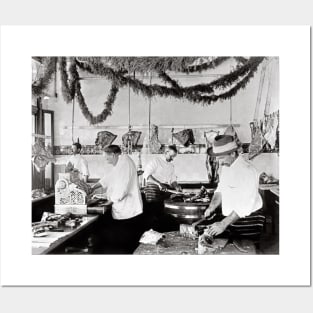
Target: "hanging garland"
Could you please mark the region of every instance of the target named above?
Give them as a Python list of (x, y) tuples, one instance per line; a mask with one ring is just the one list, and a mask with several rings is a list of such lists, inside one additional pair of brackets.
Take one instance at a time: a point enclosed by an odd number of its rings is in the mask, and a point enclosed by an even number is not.
[(69, 85), (69, 79), (68, 74), (66, 68), (67, 64), (66, 59), (65, 57), (58, 57), (60, 75), (61, 83), (61, 88), (64, 100), (68, 103), (72, 101), (75, 95), (75, 88), (73, 88), (73, 84), (71, 82)]
[[(222, 101), (230, 98), (236, 95), (239, 90), (245, 88), (247, 84), (257, 71), (258, 67), (263, 61), (265, 57), (254, 57), (247, 59), (241, 58), (242, 65), (237, 67), (234, 71), (219, 78), (207, 84), (199, 84), (187, 87), (182, 87), (177, 81), (172, 79), (165, 71), (158, 71), (159, 78), (170, 86), (156, 84), (148, 85), (131, 75), (126, 75), (125, 67), (120, 66), (118, 71), (103, 64), (100, 58), (87, 58), (83, 61), (80, 59), (71, 58), (69, 69), (69, 75), (67, 74), (66, 65), (66, 58), (59, 58), (59, 67), (61, 75), (62, 89), (63, 96), (67, 102), (73, 99), (76, 94), (80, 109), (85, 117), (91, 124), (95, 124), (103, 122), (108, 116), (112, 114), (112, 107), (116, 98), (119, 88), (129, 85), (136, 94), (140, 93), (150, 98), (154, 96), (166, 97), (171, 96), (178, 99), (185, 98), (192, 102), (207, 105), (218, 101)], [(81, 91), (81, 87), (79, 74), (77, 70), (77, 66), (82, 70), (95, 75), (103, 76), (112, 81), (112, 86), (106, 101), (104, 104), (105, 107), (101, 113), (95, 116), (90, 112)], [(164, 67), (169, 67), (174, 58), (168, 58), (167, 63)], [(162, 67), (158, 65), (157, 60), (153, 60), (153, 68)], [(119, 60), (124, 59), (128, 59), (128, 63), (130, 58), (118, 58)], [(226, 92), (220, 92), (224, 89), (228, 89)], [(178, 61), (182, 64), (182, 58)], [(221, 59), (215, 65), (219, 62), (225, 62)], [(120, 63), (125, 65), (127, 63)]]
[(42, 95), (42, 93), (48, 86), (51, 80), (52, 76), (52, 75), (55, 71), (56, 58), (54, 57), (50, 57), (48, 58), (44, 58), (44, 66), (45, 68), (43, 77), (36, 81), (32, 83), (32, 92), (33, 96), (38, 96)]
[[(129, 85), (135, 93), (140, 93), (149, 98), (155, 96), (167, 97), (171, 96), (177, 98), (185, 97), (191, 101), (194, 102), (206, 104), (210, 104), (219, 100), (224, 100), (229, 99), (229, 95), (234, 96), (240, 89), (245, 87), (248, 82), (264, 59), (264, 57), (252, 57), (245, 64), (232, 72), (208, 84), (200, 84), (188, 87), (183, 87), (177, 86), (173, 87), (177, 83), (168, 76), (161, 74), (161, 78), (171, 82), (172, 87), (170, 87), (155, 84), (147, 85), (137, 79), (130, 76), (125, 76), (115, 71), (111, 68), (106, 66), (102, 63), (95, 63), (91, 62), (87, 63), (83, 63), (76, 61), (77, 65), (83, 70), (93, 74), (107, 77), (110, 80), (114, 80), (119, 87), (123, 87)], [(218, 90), (228, 88), (235, 83), (239, 85), (231, 88), (231, 91), (217, 95), (211, 94)], [(206, 93), (210, 95), (205, 95), (201, 93)]]
[(218, 57), (214, 59), (214, 60), (206, 62), (202, 64), (193, 66), (190, 66), (185, 69), (184, 68), (184, 72), (190, 73), (197, 72), (201, 72), (208, 69), (212, 69), (215, 68), (223, 63), (229, 59), (231, 58), (229, 57)]
[(224, 89), (229, 87), (250, 73), (251, 74), (255, 72), (264, 59), (263, 57), (257, 57), (249, 59), (245, 64), (228, 74), (224, 75), (208, 84), (200, 84), (184, 88), (187, 93), (213, 93), (216, 89), (220, 89), (220, 88)]
[(83, 96), (81, 92), (81, 87), (79, 75), (76, 66), (76, 62), (72, 61), (69, 69), (72, 80), (72, 85), (70, 88), (75, 91), (78, 102), (82, 113), (87, 120), (92, 124), (97, 124), (105, 121), (108, 116), (112, 114), (112, 107), (114, 103), (119, 89), (113, 81), (112, 84), (111, 89), (108, 96), (106, 102), (105, 100), (104, 107), (105, 107), (101, 113), (95, 116), (90, 112)]
[(171, 77), (164, 72), (159, 72), (159, 76), (165, 83), (169, 83), (173, 88), (177, 88), (177, 89), (181, 88), (181, 87), (177, 81), (172, 79)]
[(86, 61), (90, 63), (107, 63), (111, 67), (120, 70), (127, 69), (130, 73), (135, 71), (140, 73), (163, 72), (167, 71), (182, 72), (187, 69), (190, 64), (200, 57), (105, 57), (101, 59), (89, 58), (85, 58)]
[(252, 71), (254, 72), (251, 72), (247, 75), (234, 86), (232, 88), (225, 92), (218, 95), (213, 95), (215, 94), (208, 96), (204, 95), (194, 94), (193, 93), (192, 98), (189, 98), (189, 94), (186, 94), (186, 98), (195, 102), (201, 103), (205, 102), (211, 104), (209, 103), (215, 102), (222, 99), (222, 100), (226, 100), (232, 98), (240, 89), (244, 89), (249, 81), (254, 75), (256, 71)]

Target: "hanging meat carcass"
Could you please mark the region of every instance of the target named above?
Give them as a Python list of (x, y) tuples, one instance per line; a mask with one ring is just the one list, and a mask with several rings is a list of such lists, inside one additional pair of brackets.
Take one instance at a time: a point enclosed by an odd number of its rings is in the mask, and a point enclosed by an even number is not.
[(122, 140), (123, 144), (124, 147), (128, 147), (131, 146), (131, 148), (135, 148), (137, 145), (140, 138), (142, 132), (138, 131), (134, 131), (130, 130), (122, 136)]
[(159, 153), (161, 148), (161, 144), (158, 138), (158, 127), (156, 125), (152, 125), (151, 128), (151, 137), (149, 141), (149, 146), (151, 154), (152, 153)]
[[(219, 163), (216, 157), (210, 155), (208, 151), (207, 153), (207, 156), (205, 165), (206, 165), (207, 172), (209, 183), (212, 184), (216, 185), (219, 181), (219, 176), (218, 172), (219, 168)], [(213, 148), (211, 147), (207, 149), (209, 150)]]
[(207, 171), (208, 179), (210, 184), (217, 184), (219, 180), (218, 172), (219, 166), (219, 164), (216, 158), (216, 157), (210, 155), (209, 151), (212, 149), (213, 142), (216, 136), (219, 135), (219, 131), (210, 130), (210, 131), (204, 133), (205, 138), (208, 149), (207, 150), (207, 154), (206, 163), (205, 163)]
[(116, 139), (117, 135), (114, 134), (108, 131), (102, 131), (97, 133), (97, 137), (95, 141), (95, 145), (100, 146), (102, 149), (112, 144), (115, 139)]
[(176, 133), (173, 133), (173, 137), (180, 143), (186, 147), (187, 147), (191, 144), (194, 144), (195, 142), (195, 141), (192, 129), (185, 129)]
[(51, 147), (49, 146), (46, 147), (42, 138), (38, 138), (35, 143), (32, 147), (32, 161), (35, 168), (38, 172), (39, 172), (45, 169), (46, 165), (50, 162), (55, 162), (55, 159), (51, 152)]

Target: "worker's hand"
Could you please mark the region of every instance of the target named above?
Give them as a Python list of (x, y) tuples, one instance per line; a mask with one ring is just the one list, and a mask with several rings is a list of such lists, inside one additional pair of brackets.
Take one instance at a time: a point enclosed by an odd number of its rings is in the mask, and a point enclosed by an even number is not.
[(181, 192), (182, 192), (182, 190), (181, 186), (177, 185), (175, 188), (176, 191)]
[(209, 207), (207, 210), (206, 208), (206, 212), (205, 210), (204, 215), (205, 217), (209, 217), (211, 215), (211, 211)]
[(226, 228), (225, 224), (221, 221), (222, 222), (217, 222), (209, 226), (208, 229), (207, 234), (210, 236), (216, 236), (224, 232)]
[(98, 189), (97, 183), (95, 184), (92, 186), (91, 185), (90, 191), (91, 195), (96, 189)]
[(159, 186), (160, 190), (164, 192), (168, 189), (167, 188), (165, 184), (160, 183)]
[(106, 206), (107, 205), (112, 205), (114, 203), (110, 200), (107, 200)]

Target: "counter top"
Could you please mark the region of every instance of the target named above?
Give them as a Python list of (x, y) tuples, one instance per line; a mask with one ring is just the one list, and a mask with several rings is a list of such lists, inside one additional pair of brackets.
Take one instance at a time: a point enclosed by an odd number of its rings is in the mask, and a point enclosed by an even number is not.
[(40, 201), (43, 200), (50, 198), (56, 195), (54, 194), (56, 193), (53, 193), (46, 195), (39, 198), (32, 199), (32, 203), (35, 203)]
[[(141, 243), (134, 252), (135, 255), (198, 255), (198, 240), (184, 237), (178, 231), (174, 232), (163, 233), (165, 236), (163, 244), (145, 244)], [(239, 255), (246, 254), (256, 254), (256, 248), (253, 242), (249, 240), (236, 240), (237, 246), (241, 245), (239, 246), (245, 250), (245, 252), (239, 250), (235, 247), (233, 243), (226, 243), (224, 239), (214, 239), (221, 242), (220, 246), (224, 246), (218, 251), (213, 254), (225, 254), (223, 255), (234, 254)]]
[(274, 194), (279, 197), (279, 184), (260, 184), (259, 187), (260, 190), (268, 190), (272, 192)]
[(97, 215), (93, 216), (85, 216), (82, 223), (74, 229), (65, 228), (64, 232), (57, 232), (47, 231), (48, 235), (44, 237), (32, 237), (32, 254), (35, 255), (42, 254), (46, 254), (50, 252), (54, 249), (60, 246), (60, 245), (80, 232), (88, 226), (96, 221), (100, 217)]

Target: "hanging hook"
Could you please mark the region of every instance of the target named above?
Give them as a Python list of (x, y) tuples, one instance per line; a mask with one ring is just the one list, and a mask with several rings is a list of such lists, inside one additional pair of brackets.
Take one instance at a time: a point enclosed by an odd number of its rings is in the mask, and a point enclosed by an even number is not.
[[(232, 97), (230, 97), (230, 124), (232, 127)], [(231, 72), (233, 72), (235, 68), (233, 67), (235, 66), (231, 66)]]
[(73, 98), (72, 103), (73, 104), (72, 109), (72, 143), (74, 143), (74, 110), (75, 102), (75, 98)]

